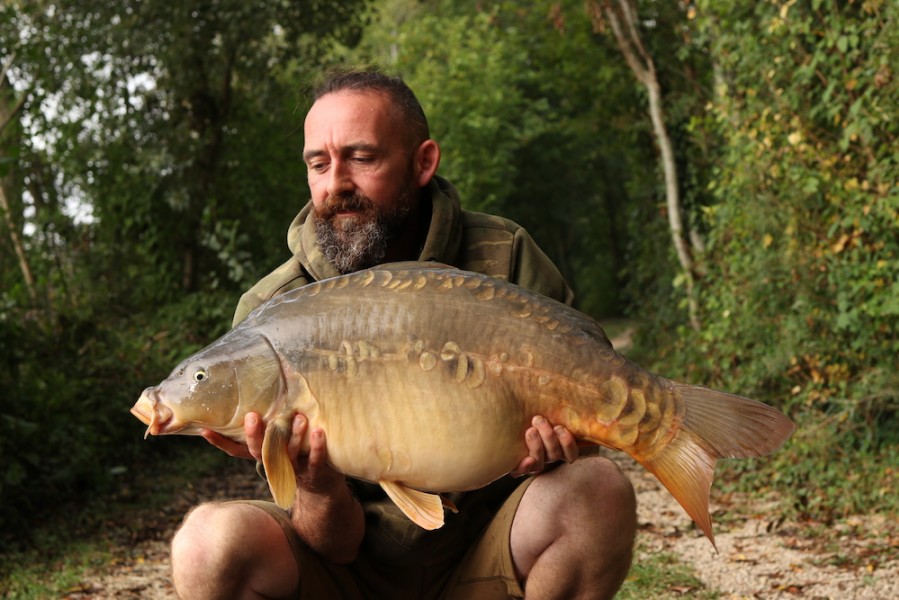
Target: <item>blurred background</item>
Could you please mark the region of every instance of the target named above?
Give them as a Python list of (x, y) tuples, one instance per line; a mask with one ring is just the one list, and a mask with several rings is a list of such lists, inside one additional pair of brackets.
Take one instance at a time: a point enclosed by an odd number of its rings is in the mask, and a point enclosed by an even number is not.
[(302, 128), (310, 82), (330, 66), (376, 64), (405, 78), (419, 97), (444, 152), (440, 172), (459, 188), (466, 208), (503, 214), (525, 226), (563, 271), (577, 293), (578, 307), (633, 341), (627, 353), (656, 373), (757, 398), (786, 410), (801, 426), (789, 445), (771, 458), (732, 466), (733, 485), (779, 492), (785, 513), (828, 522), (851, 514), (897, 510), (899, 356), (899, 4), (889, 0), (691, 1), (548, 0), (489, 2), (470, 0), (5, 0), (0, 8), (0, 544), (7, 550), (28, 548), (37, 522), (69, 505), (110, 494), (141, 473), (164, 474), (186, 445), (195, 452), (202, 441), (142, 442), (143, 426), (127, 412), (143, 388), (161, 380), (177, 362), (227, 330), (239, 294), (288, 257), (285, 229), (308, 196), (302, 159)]

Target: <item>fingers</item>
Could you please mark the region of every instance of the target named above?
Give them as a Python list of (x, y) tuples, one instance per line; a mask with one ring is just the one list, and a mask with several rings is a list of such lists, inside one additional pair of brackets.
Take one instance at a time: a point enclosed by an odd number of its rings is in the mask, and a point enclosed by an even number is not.
[(528, 450), (528, 454), (510, 474), (516, 476), (541, 472), (548, 463), (561, 460), (571, 463), (578, 458), (579, 453), (575, 437), (563, 426), (554, 426), (541, 416), (535, 416), (532, 420), (532, 426), (525, 432), (525, 440)]
[(574, 436), (567, 428), (558, 425), (553, 428), (559, 442), (562, 453), (561, 459), (569, 463), (574, 462), (579, 456), (579, 448), (576, 440)]
[[(326, 442), (324, 432), (321, 428), (317, 427), (309, 431), (309, 449), (305, 461), (311, 468), (316, 466), (327, 464), (327, 457)], [(288, 455), (294, 463), (300, 455), (303, 447), (303, 443), (308, 429), (308, 419), (303, 415), (299, 413), (293, 416), (292, 425), (292, 434), (288, 444)]]
[(310, 434), (310, 451), (308, 460), (310, 467), (318, 467), (327, 465), (327, 454), (325, 434), (321, 428), (314, 428)]
[(257, 413), (251, 412), (244, 417), (244, 431), (246, 440), (246, 444), (249, 454), (258, 461), (262, 459), (262, 447), (264, 436), (264, 427), (261, 419)]
[(578, 458), (579, 452), (575, 436), (566, 428), (559, 425), (554, 426), (541, 416), (536, 416), (532, 421), (533, 426), (539, 434), (545, 453), (545, 462), (551, 462), (563, 460), (569, 463), (573, 462)]
[[(525, 440), (528, 450), (528, 455), (521, 460), (517, 467), (509, 473), (514, 477), (518, 477), (538, 472), (543, 469), (542, 459), (543, 453), (542, 446), (542, 442), (539, 434), (535, 428), (531, 427), (525, 432)], [(537, 459), (540, 458), (539, 465)]]
[[(291, 455), (295, 469), (298, 487), (308, 492), (329, 495), (340, 492), (345, 492), (346, 486), (345, 477), (331, 466), (328, 460), (327, 443), (324, 430), (317, 426), (308, 431), (308, 420), (302, 414), (296, 414), (292, 423), (292, 436), (287, 451), (297, 453)], [(304, 435), (308, 435), (308, 450), (301, 450), (300, 445), (303, 441)]]
[(234, 457), (249, 459), (253, 458), (246, 445), (230, 439), (210, 429), (202, 429), (200, 435), (211, 444), (230, 455)]
[(539, 436), (542, 447), (544, 451), (543, 462), (551, 462), (559, 460), (564, 456), (559, 439), (553, 426), (543, 416), (537, 416), (532, 419), (532, 427), (535, 428)]
[(288, 443), (288, 455), (291, 460), (295, 462), (300, 453), (308, 425), (308, 421), (303, 414), (295, 414), (291, 424), (292, 430), (292, 434)]

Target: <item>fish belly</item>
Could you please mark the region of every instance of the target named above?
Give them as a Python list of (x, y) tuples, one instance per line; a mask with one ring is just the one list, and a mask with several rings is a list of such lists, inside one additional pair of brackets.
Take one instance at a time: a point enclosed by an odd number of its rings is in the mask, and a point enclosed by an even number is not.
[(509, 472), (527, 452), (523, 437), (529, 418), (518, 398), (496, 386), (484, 386), (472, 390), (439, 372), (435, 373), (421, 370), (390, 368), (369, 364), (359, 368), (354, 382), (335, 382), (333, 375), (309, 376), (309, 385), (319, 402), (320, 412), (318, 423), (326, 432), (330, 459), (339, 470), (351, 476), (371, 481), (396, 481), (421, 490), (448, 492), (471, 490), (481, 487)]
[[(595, 432), (598, 381), (624, 364), (594, 320), (545, 298), (521, 292), (503, 282), (486, 278), (448, 277), (435, 273), (377, 271), (350, 277), (314, 288), (282, 303), (266, 325), (282, 337), (274, 343), (305, 380), (319, 410), (314, 423), (326, 431), (330, 458), (336, 467), (351, 476), (376, 481), (388, 479), (421, 489), (449, 492), (476, 489), (509, 472), (527, 453), (524, 434), (533, 416), (540, 414), (585, 439)], [(300, 327), (305, 333), (301, 338), (291, 334)], [(303, 347), (290, 345), (300, 339)]]

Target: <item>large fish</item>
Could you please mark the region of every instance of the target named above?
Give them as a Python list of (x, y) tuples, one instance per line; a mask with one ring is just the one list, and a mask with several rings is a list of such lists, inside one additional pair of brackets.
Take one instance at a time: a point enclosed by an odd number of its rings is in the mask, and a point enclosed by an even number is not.
[(657, 476), (714, 544), (707, 501), (717, 458), (761, 456), (779, 448), (794, 430), (794, 424), (778, 410), (754, 400), (657, 377), (615, 352), (599, 324), (575, 309), (501, 280), (432, 263), (396, 263), (326, 280), (282, 294), (262, 305), (227, 334), (178, 365), (165, 381), (144, 391), (131, 412), (148, 426), (147, 434), (197, 434), (204, 427), (243, 442), (243, 420), (248, 411), (258, 412), (266, 424), (262, 457), (275, 501), (284, 508), (292, 505), (296, 484), (286, 448), (292, 416), (298, 412), (326, 432), (329, 458), (335, 468), (352, 477), (379, 483), (409, 518), (427, 530), (443, 526), (443, 505), (438, 493), (477, 489), (510, 472), (527, 453), (524, 433), (535, 414), (568, 428), (579, 441), (624, 451)]

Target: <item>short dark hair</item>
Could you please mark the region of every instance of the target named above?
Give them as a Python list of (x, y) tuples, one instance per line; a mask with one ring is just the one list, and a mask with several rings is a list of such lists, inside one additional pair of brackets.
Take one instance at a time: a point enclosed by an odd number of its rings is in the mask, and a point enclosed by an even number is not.
[(408, 123), (412, 141), (418, 144), (430, 138), (428, 122), (421, 104), (407, 84), (399, 77), (391, 76), (376, 68), (364, 69), (337, 69), (329, 71), (312, 89), (313, 103), (328, 94), (344, 91), (365, 92), (375, 92), (387, 96), (398, 113), (402, 122)]

